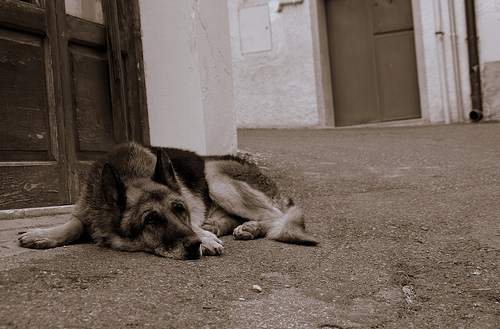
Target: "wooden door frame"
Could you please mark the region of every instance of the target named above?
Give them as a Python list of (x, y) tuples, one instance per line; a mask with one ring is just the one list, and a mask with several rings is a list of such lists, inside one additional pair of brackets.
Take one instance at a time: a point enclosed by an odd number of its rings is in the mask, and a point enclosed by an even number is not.
[[(61, 62), (59, 44), (59, 35), (56, 18), (55, 3), (49, 0), (44, 3), (46, 14), (48, 34), (47, 36), (49, 40), (51, 49), (51, 62), (52, 66), (48, 72), (52, 72), (53, 89), (48, 91), (54, 93), (53, 100), (55, 109), (57, 132), (57, 136), (59, 149), (57, 151), (57, 161), (59, 165), (59, 176), (61, 200), (61, 204), (71, 204), (72, 200), (70, 191), (75, 188), (75, 180), (74, 175), (71, 175), (72, 167), (71, 161), (74, 159), (70, 156), (67, 156), (68, 152), (74, 145), (71, 140), (68, 141), (66, 130), (63, 93), (60, 92), (63, 90), (61, 67)], [(76, 186), (78, 186), (78, 181), (76, 181)]]
[[(20, 33), (32, 34), (44, 39), (43, 47), (45, 62), (45, 69), (47, 109), (49, 119), (56, 123), (56, 126), (49, 124), (50, 134), (49, 153), (46, 159), (56, 162), (59, 187), (58, 199), (60, 204), (68, 204), (70, 201), (68, 187), (67, 165), (65, 167), (66, 141), (64, 134), (63, 106), (61, 94), (56, 91), (62, 90), (60, 75), (60, 67), (59, 52), (57, 46), (57, 32), (54, 11), (50, 10), (53, 2), (41, 0), (40, 6), (15, 0), (4, 0), (0, 2), (0, 17), (1, 27)], [(32, 164), (33, 160), (22, 160), (18, 162), (13, 158), (11, 165), (27, 166)]]
[[(43, 47), (45, 62), (46, 93), (48, 117), (51, 122), (48, 160), (56, 162), (58, 179), (58, 205), (75, 203), (78, 197), (79, 183), (75, 123), (72, 98), (68, 48), (68, 42), (73, 36), (68, 33), (68, 26), (78, 20), (80, 25), (85, 21), (66, 14), (64, 0), (37, 0), (37, 5), (18, 0), (0, 0), (0, 27), (16, 32), (33, 34), (44, 39)], [(117, 113), (117, 117), (113, 120), (121, 129), (124, 133), (116, 137), (117, 142), (132, 140), (146, 144), (150, 144), (149, 125), (146, 98), (145, 80), (141, 34), (139, 5), (138, 0), (102, 0), (106, 24), (101, 28), (93, 28), (89, 25), (90, 30), (74, 30), (80, 39), (85, 40), (82, 34), (89, 33), (100, 39), (99, 43), (108, 49), (108, 61), (113, 113)], [(23, 167), (23, 161), (6, 164), (14, 166), (18, 163)], [(36, 158), (24, 163), (31, 164), (36, 163)], [(12, 16), (12, 12), (18, 13)]]
[[(142, 53), (142, 42), (140, 36), (140, 17), (138, 0), (102, 0), (105, 25), (103, 34), (101, 29), (97, 30), (89, 24), (90, 32), (94, 38), (96, 34), (107, 46), (111, 96), (116, 139), (118, 143), (130, 140), (135, 140), (146, 144), (150, 143), (145, 83), (144, 67)], [(62, 94), (62, 105), (57, 107), (62, 109), (61, 118), (63, 136), (60, 136), (61, 142), (67, 156), (65, 172), (62, 176), (67, 177), (65, 181), (68, 193), (68, 203), (75, 203), (78, 197), (79, 189), (78, 160), (76, 156), (77, 152), (75, 142), (77, 138), (74, 126), (75, 121), (72, 100), (72, 95), (69, 88), (61, 88)], [(59, 0), (55, 4), (51, 1), (46, 1), (50, 17), (57, 13), (62, 13), (49, 18), (49, 25), (57, 31), (58, 45), (59, 78), (61, 86), (71, 86), (71, 78), (69, 54), (67, 48), (72, 36), (67, 25), (76, 20), (81, 24), (84, 20), (65, 14), (65, 1)], [(128, 64), (132, 63), (137, 65), (128, 65), (127, 69), (131, 74), (129, 81), (125, 81), (122, 55), (128, 56)], [(139, 114), (141, 120), (137, 125), (132, 116)], [(127, 106), (127, 98), (136, 102)], [(85, 31), (77, 36), (81, 38)], [(136, 84), (130, 83), (133, 78)], [(124, 131), (122, 127), (127, 127)], [(135, 133), (139, 129), (139, 134)]]
[[(99, 39), (103, 40), (107, 46), (111, 99), (115, 137), (118, 143), (133, 140), (148, 144), (150, 143), (143, 60), (142, 53), (142, 42), (140, 38), (140, 24), (138, 0), (103, 0), (102, 2), (105, 25), (103, 34), (101, 30), (92, 29), (92, 33), (99, 35)], [(74, 126), (75, 122), (71, 92), (63, 92), (63, 99), (65, 135), (64, 143), (68, 157), (66, 164), (69, 203), (75, 203), (78, 197), (79, 187), (78, 163), (76, 146), (75, 142), (77, 138)], [(60, 62), (61, 68), (62, 85), (71, 85), (70, 62), (67, 47), (72, 37), (68, 32), (64, 35), (61, 31), (58, 35), (59, 41), (59, 53), (63, 55)], [(77, 20), (83, 23), (81, 19), (65, 15), (57, 15), (57, 24), (60, 30), (68, 31), (65, 25)], [(126, 81), (124, 74), (124, 65), (122, 57), (125, 53), (129, 58), (127, 63), (133, 62), (137, 65), (128, 65), (128, 69), (131, 73), (136, 84)], [(138, 113), (142, 119), (139, 126), (140, 134), (134, 134), (131, 123), (133, 115)], [(56, 12), (65, 13), (64, 1), (57, 1)], [(130, 100), (138, 98), (139, 102), (127, 106), (127, 98)], [(122, 127), (127, 127), (124, 131)]]

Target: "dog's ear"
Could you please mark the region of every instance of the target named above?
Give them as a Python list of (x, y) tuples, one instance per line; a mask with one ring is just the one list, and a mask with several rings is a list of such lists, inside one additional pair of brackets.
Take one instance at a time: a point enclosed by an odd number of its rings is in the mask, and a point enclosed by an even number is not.
[(126, 191), (125, 187), (123, 183), (120, 179), (114, 167), (110, 163), (105, 163), (102, 170), (101, 181), (102, 192), (103, 202), (109, 204), (119, 206), (122, 210), (125, 206), (126, 202)]
[(166, 153), (166, 152), (161, 149), (157, 149), (157, 158), (155, 170), (152, 180), (158, 183), (165, 185), (178, 192), (180, 192), (180, 187), (176, 177), (175, 172), (170, 159)]

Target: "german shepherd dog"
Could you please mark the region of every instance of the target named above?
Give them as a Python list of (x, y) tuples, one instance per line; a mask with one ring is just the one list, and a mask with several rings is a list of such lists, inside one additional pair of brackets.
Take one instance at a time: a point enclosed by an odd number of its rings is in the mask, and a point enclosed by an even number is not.
[(200, 156), (193, 152), (174, 148), (146, 147), (133, 142), (117, 146), (104, 157), (94, 163), (82, 185), (80, 196), (70, 220), (65, 224), (51, 228), (31, 230), (22, 234), (18, 239), (21, 246), (40, 249), (57, 247), (77, 241), (80, 237), (88, 235), (94, 243), (123, 251), (141, 251), (176, 259), (195, 259), (203, 255), (220, 255), (224, 245), (217, 237), (232, 233), (236, 239), (255, 239), (264, 236), (277, 241), (307, 245), (316, 245), (317, 241), (305, 233), (303, 213), (293, 203), (291, 199), (282, 197), (275, 183), (263, 174), (257, 165), (236, 156)]

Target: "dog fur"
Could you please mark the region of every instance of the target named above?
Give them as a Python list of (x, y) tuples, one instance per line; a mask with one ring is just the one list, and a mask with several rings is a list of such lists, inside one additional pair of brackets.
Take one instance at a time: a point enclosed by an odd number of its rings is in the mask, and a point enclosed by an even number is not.
[(202, 255), (220, 255), (224, 246), (218, 237), (232, 233), (236, 239), (253, 239), (265, 237), (282, 242), (316, 246), (317, 241), (305, 233), (303, 214), (291, 199), (282, 197), (275, 183), (263, 174), (256, 165), (235, 156), (200, 156), (193, 152), (174, 148), (145, 147), (133, 142), (129, 142), (116, 147), (103, 158), (94, 163), (85, 180), (71, 219), (65, 224), (51, 228), (30, 230), (19, 237), (19, 244), (24, 247), (42, 249), (60, 246), (75, 242), (83, 236), (88, 235), (94, 243), (124, 251), (142, 251), (177, 259), (196, 259)]

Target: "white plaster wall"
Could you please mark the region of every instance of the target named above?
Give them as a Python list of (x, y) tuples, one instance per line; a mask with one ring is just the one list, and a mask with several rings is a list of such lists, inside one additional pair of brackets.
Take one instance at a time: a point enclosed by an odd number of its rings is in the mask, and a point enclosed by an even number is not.
[[(309, 0), (305, 0), (303, 4), (284, 6), (281, 12), (277, 12), (278, 4), (277, 0), (266, 1), (262, 0), (228, 0), (233, 68), (236, 122), (238, 127), (301, 127), (316, 126), (319, 122), (312, 49), (311, 20)], [(241, 50), (239, 24), (239, 12), (241, 8), (268, 4), (269, 8), (272, 50), (268, 51), (242, 54)]]
[(448, 4), (453, 3), (452, 11), (454, 11), (456, 34), (455, 36), (451, 35), (448, 37), (454, 38), (456, 42), (458, 62), (457, 65), (458, 72), (455, 73), (456, 77), (451, 76), (451, 80), (459, 83), (456, 89), (456, 95), (457, 99), (456, 103), (451, 102), (452, 110), (455, 105), (457, 110), (462, 112), (457, 113), (457, 117), (452, 117), (452, 122), (465, 122), (469, 120), (469, 114), (472, 109), (471, 91), (469, 69), (468, 55), (467, 32), (466, 24), (465, 1), (448, 0)]
[(500, 2), (497, 0), (475, 0), (477, 32), (479, 37), (478, 41), (480, 62), (483, 99), (483, 115), (485, 120), (500, 120), (500, 26)]
[[(468, 116), (470, 109), (470, 87), (468, 73), (468, 57), (466, 41), (466, 33), (465, 10), (463, 1), (459, 2), (446, 0), (412, 0), (413, 10), (418, 73), (421, 104), (422, 118), (429, 123), (440, 123), (463, 122)], [(451, 29), (453, 21), (455, 29)]]
[[(285, 6), (280, 14), (276, 12), (278, 1), (250, 0), (228, 0), (229, 8), (235, 94), (236, 118), (238, 127), (280, 127), (313, 126), (332, 124), (333, 120), (328, 117), (332, 108), (331, 94), (331, 87), (323, 71), (330, 68), (320, 60), (328, 53), (320, 49), (328, 44), (320, 33), (322, 21), (316, 21), (324, 12), (324, 8), (307, 0), (302, 4), (294, 6)], [(471, 106), (464, 3), (451, 0), (412, 0), (422, 118), (427, 123), (447, 123), (467, 121)], [(242, 54), (238, 18), (239, 9), (268, 3), (270, 13), (272, 45), (272, 50), (263, 52)]]
[(479, 36), (478, 42), (480, 53), (480, 60), (482, 63), (500, 61), (500, 1), (496, 0), (476, 0), (475, 2), (477, 31)]
[(232, 66), (229, 26), (229, 18), (226, 0), (197, 0), (198, 6), (196, 21), (198, 60), (201, 82), (201, 93), (203, 101), (204, 125), (207, 154), (222, 154), (234, 152), (237, 148), (236, 124), (235, 120)]
[[(236, 120), (239, 127), (286, 127), (323, 125), (328, 122), (326, 104), (320, 104), (321, 100), (313, 98), (328, 89), (318, 72), (318, 68), (326, 68), (324, 64), (319, 65), (317, 28), (321, 22), (314, 21), (321, 12), (315, 13), (320, 7), (306, 0), (302, 5), (285, 6), (282, 13), (276, 13), (277, 1), (251, 0), (228, 0), (229, 8), (235, 94)], [(426, 123), (440, 123), (468, 122), (471, 108), (465, 5), (463, 1), (445, 0), (412, 0), (422, 118)], [(483, 90), (483, 109), (486, 120), (500, 119), (500, 33), (500, 3), (496, 0), (476, 0), (476, 8)], [(241, 54), (238, 19), (238, 13), (241, 8), (269, 4), (272, 36), (272, 50), (258, 53)]]
[(310, 0), (311, 24), (311, 31), (313, 50), (313, 57), (315, 73), (316, 91), (316, 97), (318, 112), (318, 122), (319, 126), (335, 126), (334, 111), (333, 96), (330, 61), (328, 36), (327, 25), (327, 19), (325, 10), (325, 0)]
[(187, 148), (203, 154), (216, 154), (232, 152), (236, 150), (237, 145), (234, 115), (233, 90), (231, 74), (231, 60), (227, 4), (225, 0), (205, 0), (201, 2), (194, 0), (140, 0), (141, 20), (148, 109), (151, 141), (153, 145)]

